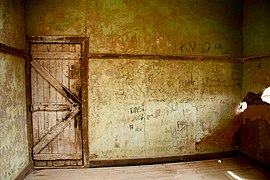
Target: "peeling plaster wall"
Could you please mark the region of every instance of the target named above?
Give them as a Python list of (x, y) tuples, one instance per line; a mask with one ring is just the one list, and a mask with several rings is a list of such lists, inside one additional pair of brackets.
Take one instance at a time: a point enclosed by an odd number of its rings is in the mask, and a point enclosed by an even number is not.
[[(23, 58), (0, 52), (0, 107), (0, 155), (1, 159), (0, 164), (0, 179), (6, 180), (13, 179), (29, 164), (29, 159), (26, 119), (26, 97), (25, 86), (26, 82), (25, 77), (25, 59)], [(24, 8), (24, 1), (11, 0), (0, 0), (0, 43), (20, 49), (24, 49), (25, 43), (25, 31)]]
[(27, 136), (26, 117), (25, 74), (25, 62), (24, 58), (19, 57), (15, 57), (11, 55), (0, 53), (0, 75), (1, 79), (0, 84), (0, 100), (1, 104), (0, 117), (0, 139), (1, 137), (0, 146), (0, 152), (1, 156), (0, 167), (1, 171), (0, 173), (0, 177), (4, 179), (13, 179), (25, 168), (29, 161), (28, 145)]
[[(259, 95), (268, 87), (270, 87), (270, 58), (266, 56), (270, 56), (270, 23), (270, 2), (262, 0), (257, 1), (253, 0), (245, 0), (244, 5), (244, 56), (256, 56), (263, 55), (267, 58), (263, 58), (247, 61), (244, 65), (243, 92), (243, 99), (249, 91)], [(269, 153), (270, 151), (270, 143), (269, 139), (270, 125), (269, 119), (270, 115), (270, 104), (254, 103), (249, 105), (242, 115), (243, 122), (242, 123), (240, 141), (240, 150), (252, 157), (266, 164), (270, 165)]]
[(248, 92), (261, 93), (263, 92), (263, 90), (270, 86), (270, 58), (264, 58), (266, 59), (250, 61), (245, 62), (244, 66), (243, 89), (243, 99), (247, 94)]
[(95, 1), (89, 1), (88, 10), (90, 13), (87, 17), (87, 33), (90, 38), (90, 52), (99, 53), (118, 53), (141, 54), (153, 54), (212, 55), (242, 56), (242, 43), (241, 20), (241, 1), (224, 0), (222, 1), (209, 1), (203, 0), (199, 1), (187, 0), (175, 1), (161, 0), (154, 0), (150, 1), (146, 0), (141, 1), (117, 0), (99, 0)]
[[(210, 58), (206, 60), (192, 60), (188, 59), (184, 61), (178, 60), (110, 59), (89, 59), (89, 133), (90, 159), (111, 159), (173, 156), (202, 153), (221, 152), (234, 149), (235, 140), (234, 135), (239, 127), (239, 119), (235, 115), (235, 108), (241, 100), (242, 76), (243, 70), (242, 64), (238, 63), (215, 61)], [(209, 1), (205, 0), (197, 1), (183, 0), (179, 1), (149, 0), (136, 1), (124, 0), (83, 0), (79, 1), (63, 0), (59, 1), (51, 0), (39, 1), (31, 0), (27, 1), (27, 36), (58, 35), (89, 36), (90, 43), (89, 54), (102, 53), (147, 54), (164, 55), (242, 57), (242, 0), (236, 0)]]
[(188, 0), (175, 1), (153, 0), (154, 1), (144, 0), (139, 1), (133, 0), (79, 0), (75, 1), (71, 0), (46, 0), (42, 1), (32, 0), (27, 1), (27, 35), (33, 36), (46, 35), (72, 35), (89, 36), (90, 40), (90, 53), (116, 53), (139, 54), (160, 54), (201, 55), (217, 55), (237, 57), (242, 57), (242, 0), (227, 0), (217, 1), (213, 0), (209, 1), (203, 0), (198, 1)]
[(28, 0), (26, 7), (26, 16), (27, 22), (26, 20), (27, 36), (50, 35), (64, 35), (68, 36), (73, 35), (77, 35), (86, 36), (86, 16), (87, 0), (41, 0), (43, 1), (35, 0)]
[(215, 62), (175, 61), (153, 60), (129, 60), (125, 59), (117, 60), (107, 60), (97, 59), (90, 62), (90, 82), (89, 86), (90, 92), (89, 100), (90, 104), (90, 117), (92, 117), (90, 124), (90, 144), (91, 158), (96, 159), (128, 158), (149, 157), (171, 156), (202, 153), (219, 152), (232, 150), (235, 140), (233, 136), (237, 131), (239, 127), (239, 120), (235, 119), (235, 108), (241, 97), (242, 68), (239, 64)]
[(0, 43), (2, 43), (8, 46), (14, 47), (20, 49), (24, 49), (25, 45), (25, 15), (24, 17), (25, 11), (24, 4), (24, 0), (1, 0), (0, 3)]

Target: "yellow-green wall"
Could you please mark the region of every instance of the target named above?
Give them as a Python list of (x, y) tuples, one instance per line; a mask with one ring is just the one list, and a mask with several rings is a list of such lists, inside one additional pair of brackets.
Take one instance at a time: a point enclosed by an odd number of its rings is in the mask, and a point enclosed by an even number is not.
[(190, 54), (195, 55), (216, 55), (238, 57), (242, 56), (242, 0), (214, 0), (210, 1), (202, 0), (197, 1), (187, 0), (175, 0), (171, 1), (157, 0), (89, 0), (45, 0), (41, 1), (33, 0), (29, 0), (27, 6), (27, 34), (32, 36), (47, 35), (72, 35), (89, 36), (90, 40), (90, 53), (117, 53), (140, 54), (177, 54), (186, 55)]
[[(260, 100), (261, 93), (268, 87), (270, 87), (270, 15), (270, 1), (262, 0), (244, 0), (244, 24), (243, 28), (244, 50), (244, 56), (247, 60), (244, 65), (243, 88), (243, 98), (246, 97), (248, 92), (257, 94), (257, 95)], [(262, 101), (257, 101), (253, 100), (253, 104), (249, 106), (247, 110), (243, 113), (243, 119), (241, 131), (240, 150), (252, 157), (270, 166), (269, 150), (270, 152), (270, 142), (269, 138), (270, 126), (269, 122), (270, 112), (270, 105), (266, 103), (262, 105)], [(251, 99), (256, 97), (247, 97)]]
[[(239, 122), (235, 117), (235, 108), (241, 100), (242, 76), (243, 64), (239, 62), (232, 62), (229, 57), (242, 57), (242, 0), (205, 1), (175, 0), (171, 1), (157, 0), (150, 1), (146, 0), (82, 0), (78, 1), (64, 0), (28, 0), (27, 5), (27, 36), (57, 35), (72, 36), (88, 36), (90, 41), (89, 55), (98, 54), (129, 54), (199, 56), (204, 58), (192, 59), (188, 57), (184, 60), (179, 59), (171, 60), (166, 59), (160, 60), (139, 58), (135, 59), (97, 59), (89, 58), (89, 132), (90, 159), (113, 159), (173, 156), (202, 153), (222, 152), (234, 149), (235, 141), (233, 137), (239, 127)], [(222, 61), (215, 56), (223, 57)]]
[[(0, 107), (1, 105), (0, 114), (0, 154), (1, 158), (0, 165), (0, 179), (7, 180), (16, 178), (21, 171), (28, 165), (29, 161), (28, 141), (26, 119), (26, 90), (25, 67), (25, 58), (4, 53), (0, 53)], [(0, 43), (19, 49), (25, 49), (25, 22), (24, 13), (25, 15), (24, 1), (8, 0), (2, 0), (0, 3)]]

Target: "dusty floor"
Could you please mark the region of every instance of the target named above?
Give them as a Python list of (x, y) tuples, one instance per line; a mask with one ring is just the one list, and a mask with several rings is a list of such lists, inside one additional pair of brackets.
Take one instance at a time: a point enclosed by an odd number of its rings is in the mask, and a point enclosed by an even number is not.
[(141, 180), (162, 179), (186, 179), (190, 180), (203, 179), (233, 179), (242, 180), (246, 179), (253, 180), (263, 180), (270, 179), (270, 171), (262, 168), (259, 166), (254, 164), (248, 160), (240, 156), (236, 156), (236, 157), (219, 159), (200, 161), (187, 162), (151, 165), (133, 166), (120, 167), (98, 168), (76, 169), (51, 169), (35, 170), (30, 173), (24, 180), (48, 180), (52, 179), (59, 180), (87, 180), (91, 179), (98, 180), (108, 179), (127, 180), (137, 179)]

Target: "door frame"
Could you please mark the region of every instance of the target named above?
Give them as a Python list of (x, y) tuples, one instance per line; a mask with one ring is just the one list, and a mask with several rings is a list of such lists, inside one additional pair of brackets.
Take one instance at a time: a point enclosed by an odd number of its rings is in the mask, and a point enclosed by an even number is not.
[(88, 130), (88, 63), (89, 41), (89, 37), (81, 37), (59, 36), (32, 36), (27, 38), (27, 53), (26, 72), (26, 76), (27, 82), (26, 87), (27, 91), (27, 104), (28, 110), (27, 114), (28, 124), (31, 128), (28, 133), (31, 138), (31, 143), (30, 141), (31, 146), (29, 149), (31, 153), (31, 157), (33, 157), (33, 146), (32, 127), (31, 123), (32, 119), (30, 110), (31, 100), (31, 63), (30, 65), (31, 59), (31, 44), (45, 44), (49, 43), (58, 44), (81, 44), (82, 55), (81, 62), (81, 86), (82, 92), (81, 90), (82, 99), (81, 103), (82, 119), (82, 154), (83, 158), (82, 159), (83, 167), (90, 167), (89, 155)]

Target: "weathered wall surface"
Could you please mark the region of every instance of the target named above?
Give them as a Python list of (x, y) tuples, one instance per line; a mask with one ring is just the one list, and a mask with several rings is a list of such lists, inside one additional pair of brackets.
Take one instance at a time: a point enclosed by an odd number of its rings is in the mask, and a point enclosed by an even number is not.
[(0, 140), (0, 152), (1, 156), (0, 167), (1, 170), (0, 175), (1, 179), (14, 179), (19, 173), (28, 164), (29, 160), (28, 145), (26, 123), (26, 113), (25, 80), (25, 62), (24, 58), (16, 57), (6, 54), (0, 53), (0, 74), (1, 78), (0, 83), (0, 103), (1, 107), (0, 114)]
[(25, 17), (24, 15), (25, 11), (24, 4), (24, 0), (1, 0), (0, 3), (0, 43), (2, 43), (9, 46), (18, 48), (19, 49), (24, 49), (25, 43)]
[(72, 35), (86, 35), (86, 16), (87, 0), (44, 0), (42, 1), (34, 0), (27, 1), (26, 18), (27, 34), (28, 36), (49, 35), (67, 35), (65, 36)]
[(243, 97), (245, 97), (246, 96), (248, 92), (258, 93), (263, 92), (263, 90), (270, 86), (270, 58), (266, 58), (259, 60), (249, 61), (245, 62), (244, 66), (243, 89)]
[(104, 1), (99, 0), (95, 1), (89, 1), (89, 14), (87, 18), (87, 28), (89, 28), (88, 34), (90, 38), (90, 52), (144, 54), (168, 54), (217, 55), (238, 56), (242, 56), (242, 45), (241, 40), (242, 38), (241, 25), (238, 21), (241, 21), (241, 1), (204, 1), (192, 1), (188, 0), (174, 1), (155, 0), (151, 1), (146, 0), (142, 1), (136, 1), (120, 0), (114, 1), (108, 0)]
[(140, 54), (160, 54), (203, 55), (220, 55), (238, 57), (242, 57), (242, 10), (241, 12), (242, 0), (237, 0), (207, 1), (203, 0), (199, 1), (192, 1), (188, 0), (174, 1), (155, 0), (151, 1), (145, 0), (141, 1), (115, 0), (82, 0), (78, 1), (68, 0), (47, 0), (43, 1), (29, 0), (27, 6), (27, 34), (31, 36), (46, 35), (74, 35), (89, 36), (90, 40), (90, 53), (117, 53)]
[[(265, 103), (263, 104), (259, 97), (263, 90), (270, 86), (270, 58), (268, 57), (270, 52), (270, 23), (269, 25), (270, 17), (270, 2), (261, 0), (257, 1), (253, 0), (246, 0), (244, 3), (244, 25), (243, 29), (244, 47), (244, 57), (265, 55), (265, 58), (255, 58), (245, 62), (244, 66), (243, 89), (243, 98), (249, 99), (250, 103), (242, 115), (243, 122), (242, 123), (240, 141), (240, 150), (252, 157), (259, 160), (264, 163), (270, 165), (269, 153), (270, 151), (269, 130), (270, 132), (269, 111), (270, 105)], [(246, 93), (251, 92), (258, 95), (259, 101), (254, 97), (248, 97)]]
[[(90, 158), (97, 159), (138, 158), (168, 156), (203, 153), (220, 152), (233, 149), (234, 140), (233, 136), (239, 126), (239, 121), (235, 116), (235, 108), (241, 99), (242, 64), (227, 62), (211, 62), (211, 58), (208, 60), (189, 60), (185, 61), (177, 60), (109, 59), (89, 59), (89, 126)], [(90, 42), (89, 55), (96, 53), (109, 54), (121, 53), (135, 54), (176, 55), (238, 57), (242, 57), (242, 0), (205, 1), (192, 1), (188, 0), (174, 1), (155, 0), (151, 1), (103, 0), (60, 1), (50, 0), (41, 1), (29, 0), (27, 4), (27, 36), (58, 35), (89, 36)]]
[(246, 109), (242, 115), (243, 120), (241, 128), (240, 150), (250, 156), (270, 166), (270, 158), (269, 154), (270, 150), (270, 141), (269, 137), (270, 131), (270, 105), (265, 103), (265, 104), (258, 105), (252, 104), (254, 105), (249, 105), (247, 111)]
[[(25, 86), (26, 82), (25, 77), (25, 62), (24, 58), (11, 55), (10, 54), (0, 53), (0, 107), (0, 155), (1, 159), (0, 164), (0, 179), (6, 180), (13, 179), (24, 169), (29, 162), (28, 142), (27, 138), (26, 115), (26, 97)], [(24, 8), (24, 1), (11, 0), (0, 0), (0, 43), (20, 49), (24, 49), (25, 43), (25, 31)]]
[(214, 62), (177, 61), (151, 60), (107, 60), (97, 59), (90, 62), (90, 82), (89, 86), (90, 92), (89, 100), (90, 104), (90, 145), (91, 157), (95, 159), (129, 158), (171, 156), (200, 153), (218, 152), (222, 151), (231, 150), (234, 142), (233, 136), (239, 127), (239, 120), (235, 118), (235, 108), (241, 99), (241, 81), (242, 69), (241, 64)]
[(270, 54), (270, 32), (270, 1), (264, 0), (245, 0), (244, 3), (244, 15), (243, 28), (244, 50), (244, 56), (252, 56)]

